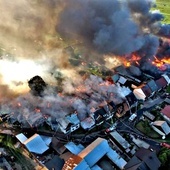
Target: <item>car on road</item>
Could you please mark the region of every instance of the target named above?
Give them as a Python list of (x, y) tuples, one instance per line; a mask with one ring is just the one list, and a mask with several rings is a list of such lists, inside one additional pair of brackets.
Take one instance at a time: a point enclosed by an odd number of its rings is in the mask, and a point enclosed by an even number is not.
[(107, 133), (112, 131), (116, 129), (116, 125), (118, 124), (115, 123), (104, 131), (108, 132)]
[(136, 119), (137, 115), (137, 113), (136, 115), (135, 113), (131, 115), (128, 120), (130, 122), (132, 122)]

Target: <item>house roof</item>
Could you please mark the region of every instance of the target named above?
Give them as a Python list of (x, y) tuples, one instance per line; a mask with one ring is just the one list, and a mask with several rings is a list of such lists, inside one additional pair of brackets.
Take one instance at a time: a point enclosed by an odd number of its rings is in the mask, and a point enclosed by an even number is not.
[(121, 75), (118, 81), (120, 84), (125, 84), (127, 80), (127, 79), (122, 76)]
[(63, 170), (68, 170), (72, 169), (77, 170), (83, 169), (90, 170), (93, 168), (100, 168), (97, 166), (95, 166), (98, 161), (105, 155), (107, 155), (108, 158), (119, 167), (122, 168), (126, 163), (126, 161), (122, 158), (120, 156), (117, 152), (111, 149), (106, 139), (100, 138), (100, 137), (98, 138), (84, 149), (77, 155), (70, 156), (68, 160), (66, 162), (64, 166)]
[(16, 135), (16, 138), (22, 143), (23, 143), (28, 139), (23, 133), (19, 133), (21, 134)]
[(114, 74), (111, 78), (112, 78), (113, 82), (116, 83), (119, 79), (120, 76), (118, 74)]
[(166, 121), (156, 121), (152, 123), (154, 124), (152, 125), (156, 126), (161, 127), (161, 128), (165, 134), (169, 134), (170, 132), (170, 128)]
[[(73, 170), (83, 169), (81, 170), (88, 168), (89, 167), (86, 161), (81, 158), (80, 156), (76, 155), (72, 155), (65, 163), (62, 169), (63, 170), (72, 170), (75, 169)], [(89, 169), (91, 168), (87, 169), (87, 170), (91, 170)]]
[(54, 150), (58, 153), (60, 154), (65, 153), (63, 152), (67, 149), (66, 148), (63, 143), (60, 142), (57, 138), (53, 137), (52, 140), (52, 141), (51, 145)]
[(37, 113), (33, 114), (29, 115), (30, 116), (26, 119), (30, 126), (37, 126), (44, 122), (44, 119), (41, 113)]
[(90, 129), (91, 127), (95, 125), (95, 122), (92, 117), (87, 117), (87, 118), (81, 121), (81, 127), (84, 129)]
[(81, 122), (80, 121), (77, 116), (78, 115), (74, 113), (70, 115), (68, 115), (66, 116), (67, 120), (71, 123), (73, 124), (77, 124)]
[(116, 131), (111, 132), (110, 134), (118, 143), (122, 145), (123, 149), (124, 147), (125, 149), (130, 147), (130, 145), (120, 134)]
[(107, 154), (108, 158), (113, 162), (115, 163), (113, 164), (116, 164), (120, 169), (124, 169), (124, 166), (128, 163), (121, 157), (120, 156), (117, 152), (110, 148), (108, 153)]
[(155, 116), (149, 112), (148, 111), (144, 111), (143, 114), (145, 116), (151, 120), (154, 120), (155, 118)]
[(135, 96), (135, 97), (140, 100), (145, 100), (146, 96), (142, 90), (143, 89), (137, 88), (136, 89), (135, 88), (133, 92)]
[(151, 95), (152, 91), (148, 85), (147, 84), (141, 88), (144, 93), (146, 96), (147, 97), (149, 97)]
[(110, 147), (109, 146), (107, 142), (107, 140), (101, 138), (97, 138), (96, 140), (89, 145), (82, 151), (78, 154), (78, 156), (85, 160), (90, 167), (94, 166), (109, 150)]
[(91, 167), (91, 170), (103, 170), (97, 165), (93, 165), (95, 166)]
[(52, 140), (52, 137), (46, 136), (41, 135), (42, 140), (44, 141), (47, 146), (49, 146)]
[(134, 170), (138, 169), (143, 170), (158, 170), (161, 164), (158, 158), (157, 157), (156, 153), (144, 148), (140, 148), (135, 154), (129, 161), (125, 166), (125, 170)]
[(147, 84), (150, 88), (152, 91), (153, 92), (157, 91), (158, 89), (158, 87), (155, 81), (154, 80), (150, 80)]
[(126, 96), (126, 98), (130, 105), (132, 105), (137, 102), (137, 99), (133, 93), (132, 92), (130, 93)]
[(140, 160), (135, 156), (133, 156), (128, 162), (125, 166), (124, 168), (127, 170), (136, 170), (141, 164), (141, 160)]
[(60, 156), (55, 155), (54, 157), (47, 162), (46, 161), (45, 165), (49, 170), (55, 169), (56, 170), (61, 170), (62, 169), (64, 164), (64, 160), (59, 157)]
[(168, 75), (164, 74), (161, 76), (164, 77), (167, 82), (168, 85), (170, 82), (170, 77)]
[(158, 88), (159, 89), (160, 89), (166, 86), (167, 84), (167, 82), (164, 77), (160, 77), (162, 78), (158, 79), (155, 81)]
[(60, 125), (62, 128), (66, 129), (69, 124), (70, 123), (68, 119), (67, 120), (65, 116), (64, 118), (61, 118), (57, 119), (57, 121)]
[(105, 118), (104, 118), (107, 113), (105, 109), (103, 108), (99, 109), (98, 110), (94, 112), (94, 118), (97, 123), (99, 123), (105, 120)]
[(156, 154), (156, 153), (144, 148), (140, 148), (135, 154), (135, 156), (136, 156), (142, 161), (144, 161), (146, 165), (151, 169), (149, 170), (158, 170), (158, 168), (159, 168), (161, 164)]
[(84, 146), (80, 144), (78, 145), (77, 146), (74, 142), (70, 142), (66, 144), (65, 143), (65, 147), (72, 153), (76, 155), (78, 155), (84, 148)]
[(26, 146), (29, 151), (37, 154), (42, 154), (50, 148), (48, 147), (40, 136), (41, 135), (35, 134), (34, 135), (25, 141), (24, 142), (23, 144)]
[(169, 118), (170, 118), (170, 105), (168, 105), (164, 107), (165, 108), (161, 110), (161, 113)]

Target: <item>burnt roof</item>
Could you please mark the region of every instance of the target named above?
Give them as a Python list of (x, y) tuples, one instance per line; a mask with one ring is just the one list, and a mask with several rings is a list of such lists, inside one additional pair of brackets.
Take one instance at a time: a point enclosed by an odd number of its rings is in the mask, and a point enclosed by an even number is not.
[(126, 98), (128, 101), (130, 105), (132, 105), (137, 102), (137, 98), (135, 96), (133, 92), (129, 93), (126, 97)]

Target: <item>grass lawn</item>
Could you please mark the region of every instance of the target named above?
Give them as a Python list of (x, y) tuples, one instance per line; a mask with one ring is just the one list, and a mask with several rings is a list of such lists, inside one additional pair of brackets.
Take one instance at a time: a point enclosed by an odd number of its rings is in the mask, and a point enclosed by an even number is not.
[(136, 128), (147, 136), (153, 138), (160, 138), (160, 135), (153, 130), (150, 126), (148, 122), (144, 121), (140, 121), (137, 125), (136, 123)]
[(161, 10), (160, 11), (163, 15), (164, 13), (165, 19), (164, 17), (163, 23), (170, 24), (170, 0), (156, 0), (157, 7), (155, 9)]

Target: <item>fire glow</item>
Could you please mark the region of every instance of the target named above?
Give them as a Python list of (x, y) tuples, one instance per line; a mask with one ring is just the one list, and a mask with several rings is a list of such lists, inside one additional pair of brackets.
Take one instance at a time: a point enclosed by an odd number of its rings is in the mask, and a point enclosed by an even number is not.
[(125, 67), (129, 67), (134, 64), (139, 66), (139, 65), (141, 58), (139, 55), (132, 53), (130, 56), (120, 57), (121, 62), (122, 62)]
[(156, 60), (152, 61), (153, 66), (154, 65), (161, 70), (166, 70), (166, 64), (170, 65), (170, 58), (168, 58), (158, 59), (155, 55), (154, 59)]

